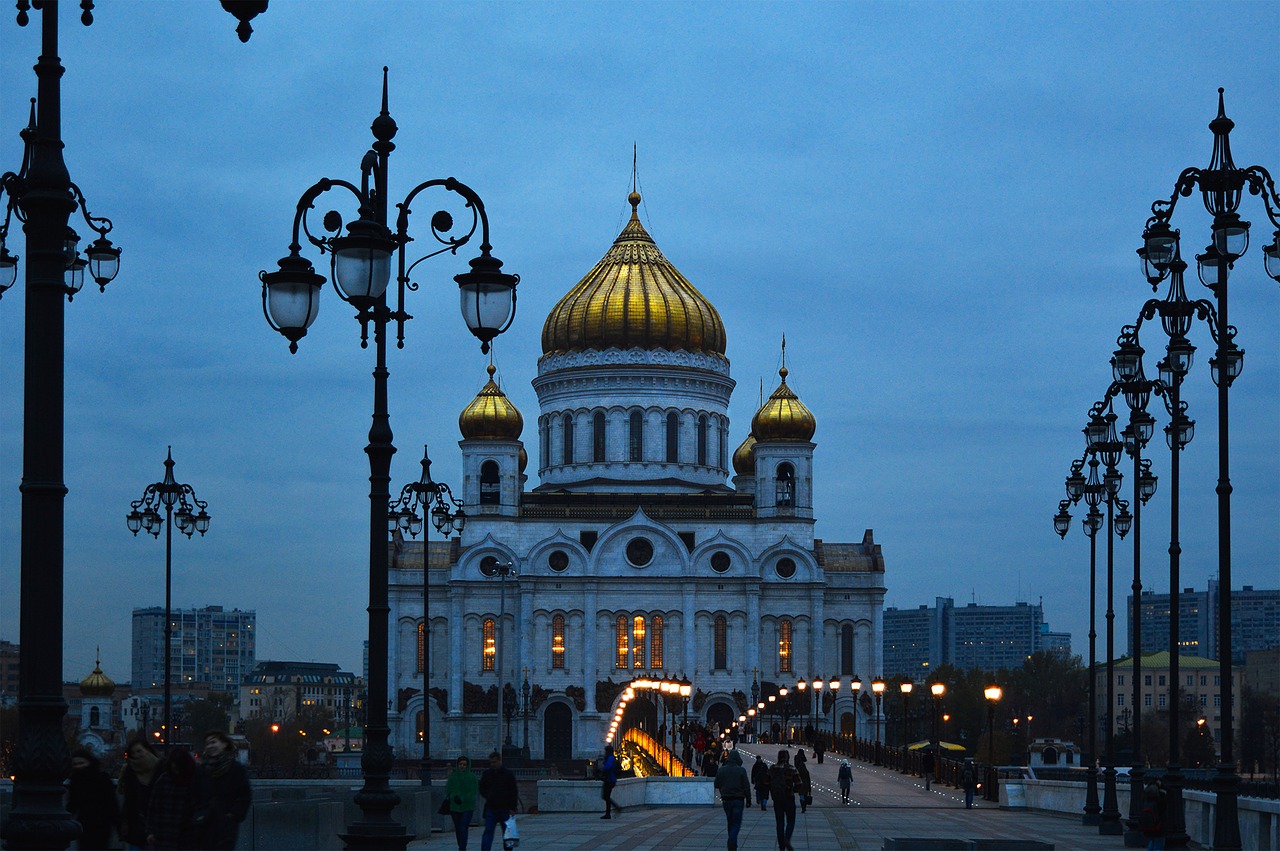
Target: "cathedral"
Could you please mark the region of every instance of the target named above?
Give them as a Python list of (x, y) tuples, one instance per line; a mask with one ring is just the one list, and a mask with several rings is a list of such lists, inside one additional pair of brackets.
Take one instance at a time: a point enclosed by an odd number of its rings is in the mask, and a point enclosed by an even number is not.
[[(814, 416), (787, 383), (787, 366), (735, 447), (727, 411), (732, 391), (725, 327), (715, 307), (663, 255), (636, 215), (641, 196), (631, 193), (631, 218), (601, 260), (561, 298), (545, 320), (534, 388), (540, 405), (535, 428), (538, 484), (530, 488), (524, 419), (492, 376), (460, 414), (465, 528), (452, 540), (412, 541), (395, 532), (390, 542), (390, 740), (399, 758), (419, 757), (426, 725), (433, 758), (479, 757), (505, 742), (537, 759), (575, 759), (599, 755), (624, 685), (636, 676), (684, 676), (691, 684), (687, 716), (725, 726), (747, 712), (753, 696), (814, 677), (870, 678), (880, 673), (885, 561), (869, 529), (858, 543), (833, 543), (814, 538)], [(822, 728), (873, 730), (871, 702), (857, 702), (847, 688), (817, 709)], [(424, 572), (429, 601), (424, 622)]]

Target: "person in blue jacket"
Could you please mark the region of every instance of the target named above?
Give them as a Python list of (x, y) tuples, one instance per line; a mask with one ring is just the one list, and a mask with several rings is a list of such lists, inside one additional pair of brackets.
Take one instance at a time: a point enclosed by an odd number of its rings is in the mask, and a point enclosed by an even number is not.
[(612, 819), (612, 812), (622, 813), (622, 808), (612, 800), (611, 794), (618, 781), (618, 761), (614, 753), (613, 745), (606, 745), (604, 758), (601, 762), (599, 772), (603, 782), (602, 797), (604, 804), (604, 814), (601, 819)]

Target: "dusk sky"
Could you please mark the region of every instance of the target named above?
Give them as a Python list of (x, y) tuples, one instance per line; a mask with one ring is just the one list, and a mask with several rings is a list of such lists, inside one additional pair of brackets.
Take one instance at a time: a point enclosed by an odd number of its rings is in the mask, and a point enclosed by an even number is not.
[[(744, 439), (760, 393), (775, 388), (784, 332), (790, 384), (816, 416), (816, 534), (827, 541), (858, 541), (869, 527), (884, 550), (888, 606), (1044, 599), (1046, 620), (1087, 653), (1088, 549), (1078, 510), (1065, 542), (1051, 525), (1090, 405), (1106, 391), (1116, 336), (1152, 295), (1134, 255), (1152, 200), (1169, 196), (1182, 168), (1209, 165), (1218, 86), (1225, 86), (1235, 162), (1280, 171), (1280, 3), (522, 3), (271, 2), (245, 45), (218, 2), (100, 2), (86, 30), (74, 2), (62, 8), (63, 122), (67, 165), (95, 215), (111, 217), (122, 269), (103, 295), (91, 282), (66, 310), (66, 680), (85, 677), (101, 644), (104, 670), (120, 683), (130, 679), (131, 609), (163, 603), (164, 543), (125, 529), (130, 503), (163, 474), (166, 445), (214, 519), (207, 537), (174, 540), (174, 605), (257, 609), (258, 658), (332, 661), (358, 673), (367, 629), (368, 465), (373, 349), (362, 350), (352, 312), (325, 284), (319, 318), (295, 355), (263, 319), (258, 274), (286, 254), (296, 199), (321, 176), (357, 181), (386, 65), (390, 67), (390, 111), (400, 128), (390, 166), (393, 202), (422, 180), (451, 175), (475, 188), (489, 209), (495, 255), (521, 277), (516, 322), (494, 347), (501, 385), (524, 415), (526, 449), (537, 460), (535, 374), (546, 313), (602, 256), (625, 221), (636, 144), (642, 219), (667, 257), (722, 313), (736, 388), (731, 408), (733, 446)], [(1240, 214), (1253, 223), (1251, 248), (1231, 277), (1231, 315), (1246, 362), (1231, 394), (1234, 586), (1280, 587), (1280, 287), (1263, 272), (1262, 249), (1272, 233), (1259, 198), (1246, 195)], [(395, 489), (418, 476), (422, 445), (430, 443), (436, 479), (460, 484), (457, 415), (484, 383), (486, 358), (461, 321), (454, 281), (474, 249), (418, 266), (404, 349), (389, 353)], [(21, 281), (0, 300), (0, 638), (18, 641), (24, 298)], [(1183, 458), (1183, 582), (1200, 590), (1216, 571), (1216, 404), (1208, 367), (1213, 345), (1202, 322), (1193, 332), (1197, 363), (1184, 391), (1198, 428)], [(39, 48), (38, 14), (21, 30), (10, 5), (0, 21), (0, 170), (17, 170)], [(1169, 455), (1159, 431), (1149, 447), (1161, 488), (1143, 515), (1146, 585), (1168, 591)], [(1188, 259), (1209, 241), (1209, 218), (1194, 195), (1174, 215)], [(1132, 548), (1118, 545), (1116, 602), (1128, 592)], [(423, 246), (434, 205), (421, 199), (409, 229)], [(1143, 334), (1149, 375), (1164, 345), (1157, 323)], [(1206, 297), (1191, 263), (1190, 297)]]

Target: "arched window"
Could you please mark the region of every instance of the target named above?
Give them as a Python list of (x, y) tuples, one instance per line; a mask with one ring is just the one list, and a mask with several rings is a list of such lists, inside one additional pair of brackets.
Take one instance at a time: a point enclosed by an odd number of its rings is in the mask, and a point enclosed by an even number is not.
[(426, 651), (426, 635), (424, 623), (418, 623), (417, 628), (417, 673), (421, 673), (425, 672)]
[(663, 635), (664, 619), (659, 615), (654, 615), (651, 620), (650, 655), (650, 663), (653, 668), (664, 668)]
[(541, 468), (549, 467), (550, 449), (549, 443), (550, 439), (550, 421), (543, 419), (540, 432), (540, 450)]
[(634, 462), (643, 460), (643, 414), (638, 411), (633, 411), (629, 416), (629, 460)]
[(562, 421), (562, 464), (567, 465), (572, 464), (574, 460), (574, 426), (573, 419), (571, 414), (565, 414)]
[(425, 711), (420, 711), (416, 713), (416, 736), (417, 742), (422, 743), (425, 735)]
[(792, 639), (793, 625), (791, 619), (782, 619), (779, 623), (779, 647), (778, 652), (779, 672), (784, 673), (789, 673), (793, 671), (793, 662), (792, 657), (793, 643)]
[(90, 709), (90, 727), (96, 728), (100, 726), (100, 707), (95, 706)]
[(479, 503), (484, 504), (498, 504), (500, 500), (500, 489), (499, 466), (496, 461), (488, 460), (482, 463), (480, 473), (480, 486)]
[(616, 660), (615, 667), (619, 669), (627, 669), (629, 665), (629, 622), (626, 615), (618, 615), (616, 622)]
[(482, 624), (482, 640), (483, 648), (482, 671), (494, 671), (496, 659), (496, 626), (493, 618), (485, 618)]
[(593, 462), (601, 462), (605, 461), (606, 444), (606, 419), (604, 413), (598, 411), (593, 416)]
[(723, 616), (717, 616), (714, 621), (713, 630), (713, 670), (727, 670), (727, 619)]
[(556, 669), (565, 669), (565, 619), (563, 615), (558, 614), (552, 617), (551, 640), (551, 668)]
[(722, 421), (718, 434), (718, 466), (722, 469), (727, 469), (727, 455), (728, 427), (726, 423)]
[(840, 660), (840, 675), (851, 675), (855, 672), (854, 663), (854, 631), (852, 625), (846, 624), (841, 627)]
[(666, 423), (666, 461), (670, 463), (679, 463), (679, 415), (675, 412), (671, 412), (667, 414)]
[(795, 472), (791, 464), (785, 462), (777, 466), (776, 473), (776, 503), (778, 507), (795, 507)]
[(632, 634), (632, 667), (637, 668), (645, 668), (645, 640), (647, 632), (645, 616), (637, 615), (633, 617)]
[(708, 421), (706, 415), (701, 415), (698, 420), (697, 425), (697, 464), (703, 466), (707, 466), (708, 452)]

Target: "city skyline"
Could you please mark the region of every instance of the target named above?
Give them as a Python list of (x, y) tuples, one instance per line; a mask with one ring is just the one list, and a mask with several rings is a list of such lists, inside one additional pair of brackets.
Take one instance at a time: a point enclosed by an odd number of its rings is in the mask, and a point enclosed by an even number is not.
[[(67, 533), (65, 680), (84, 675), (102, 644), (104, 671), (128, 680), (131, 609), (163, 603), (163, 543), (128, 535), (123, 518), (145, 484), (162, 478), (165, 447), (172, 444), (178, 480), (193, 483), (213, 518), (208, 536), (174, 542), (174, 609), (214, 604), (258, 611), (259, 658), (323, 659), (357, 671), (366, 628), (367, 466), (372, 351), (361, 350), (350, 312), (325, 285), (319, 319), (294, 356), (262, 319), (257, 274), (285, 253), (296, 198), (320, 176), (355, 180), (388, 64), (391, 114), (400, 126), (391, 180), (400, 195), (419, 180), (453, 174), (485, 197), (496, 255), (522, 279), (516, 324), (497, 341), (495, 361), (506, 392), (530, 422), (538, 408), (530, 386), (546, 311), (591, 267), (628, 212), (632, 145), (637, 143), (642, 219), (673, 261), (724, 315), (734, 379), (731, 443), (744, 438), (762, 380), (771, 389), (785, 331), (791, 384), (816, 415), (818, 537), (857, 541), (868, 526), (885, 549), (887, 606), (909, 607), (941, 595), (993, 605), (1043, 597), (1077, 654), (1086, 655), (1088, 546), (1077, 517), (1064, 543), (1050, 525), (1090, 404), (1106, 390), (1116, 336), (1151, 295), (1134, 255), (1151, 200), (1167, 196), (1182, 168), (1208, 164), (1217, 86), (1224, 86), (1236, 161), (1280, 168), (1279, 62), (1264, 35), (1280, 26), (1280, 11), (1268, 4), (1181, 4), (1154, 18), (1139, 7), (997, 5), (817, 6), (740, 15), (729, 5), (664, 6), (621, 14), (602, 6), (503, 7), (497, 16), (466, 6), (279, 4), (255, 20), (253, 40), (241, 46), (216, 3), (175, 14), (166, 4), (101, 7), (86, 30), (63, 8), (64, 128), (68, 166), (95, 214), (113, 218), (122, 271), (103, 295), (88, 286), (67, 309)], [(1234, 585), (1274, 586), (1280, 469), (1274, 434), (1280, 433), (1280, 297), (1259, 256), (1270, 232), (1257, 199), (1247, 197), (1240, 212), (1254, 223), (1252, 247), (1233, 272), (1232, 307), (1247, 359), (1232, 392)], [(437, 479), (460, 485), (456, 417), (484, 382), (485, 359), (459, 319), (451, 276), (465, 270), (467, 251), (424, 263), (403, 350), (390, 351), (394, 489), (417, 477), (422, 443), (430, 444)], [(23, 290), (19, 282), (0, 302), (0, 637), (17, 642)], [(1186, 392), (1198, 430), (1183, 459), (1183, 586), (1203, 587), (1216, 570), (1216, 420), (1204, 326), (1192, 332), (1200, 352)], [(5, 24), (0, 169), (18, 168), (39, 33)], [(1167, 592), (1168, 457), (1158, 436), (1148, 451), (1162, 487), (1144, 515), (1144, 585)], [(1208, 240), (1207, 218), (1193, 197), (1178, 208), (1186, 253)], [(1117, 545), (1116, 613), (1128, 594), (1130, 542)], [(1221, 33), (1223, 9), (1251, 25)]]

